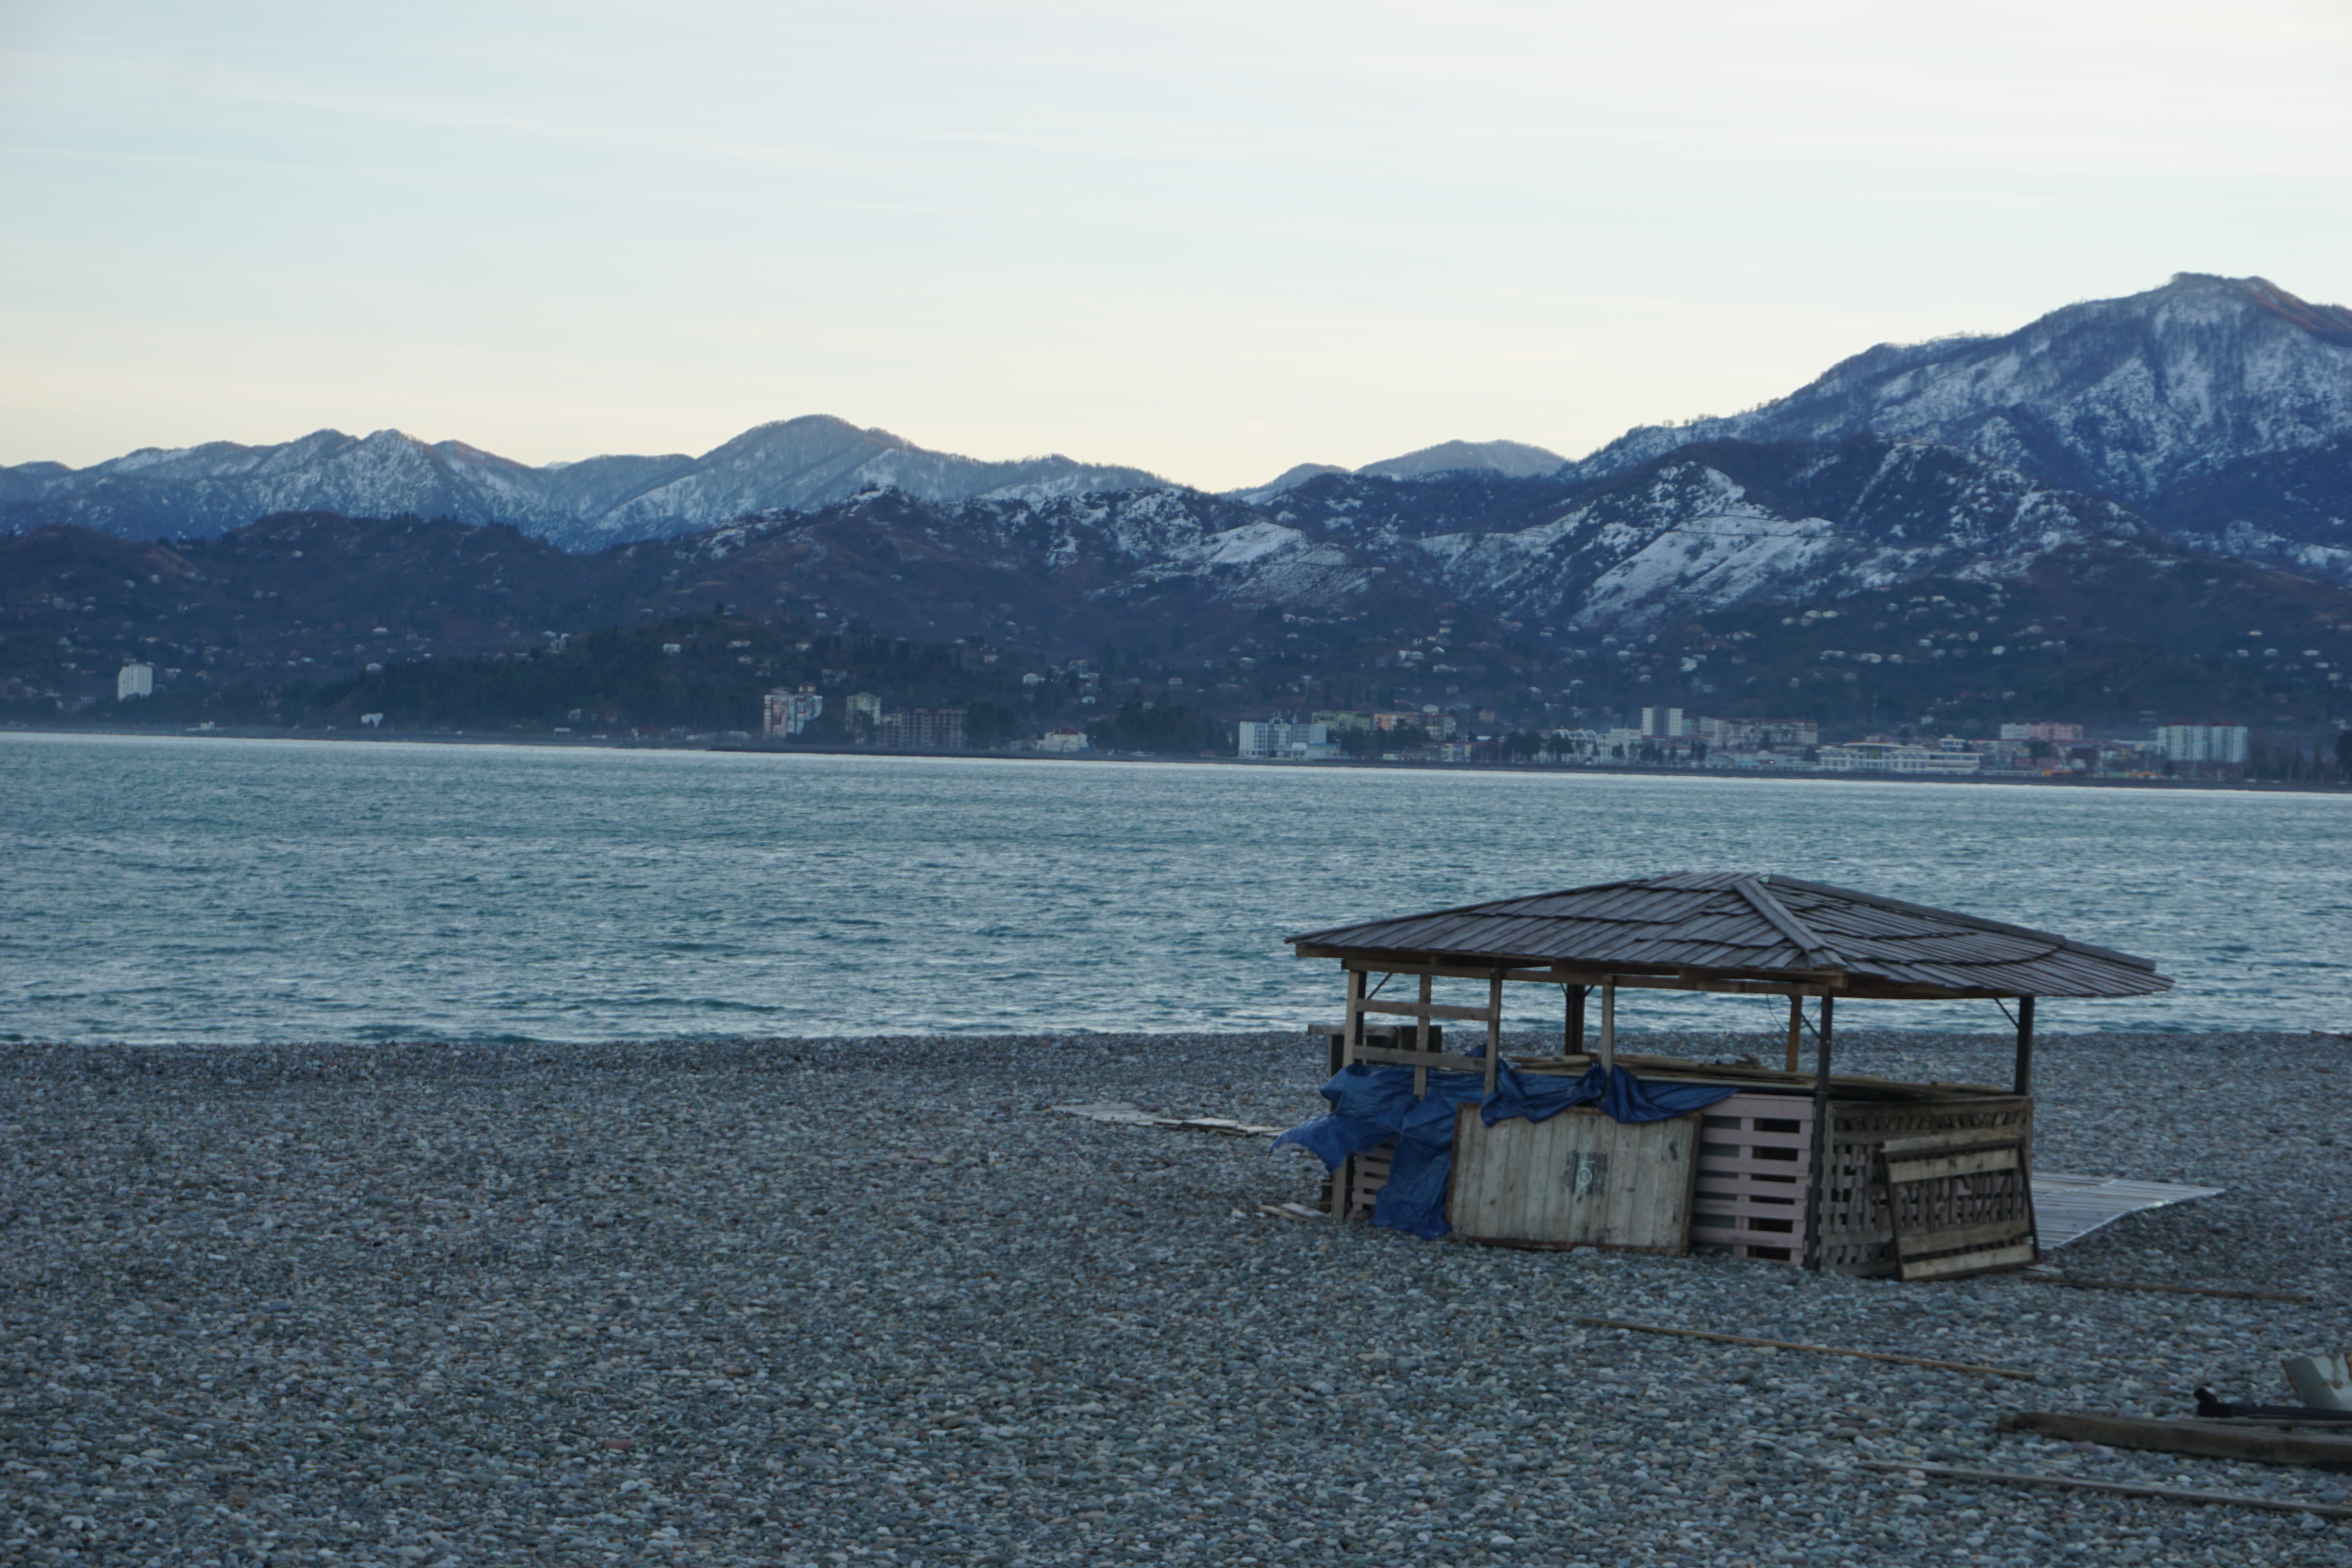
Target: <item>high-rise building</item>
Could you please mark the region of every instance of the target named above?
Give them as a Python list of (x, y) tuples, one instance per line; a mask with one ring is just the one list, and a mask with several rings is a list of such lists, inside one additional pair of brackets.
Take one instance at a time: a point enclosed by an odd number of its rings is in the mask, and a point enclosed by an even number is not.
[(121, 701), (134, 697), (144, 697), (152, 695), (153, 690), (153, 667), (142, 661), (122, 665), (118, 675), (117, 700)]
[(2242, 764), (2247, 760), (2248, 728), (2244, 726), (2168, 725), (2158, 729), (2158, 746), (2166, 759), (2177, 763), (2210, 763)]
[(1642, 710), (1641, 731), (1644, 738), (1680, 738), (1685, 735), (1684, 710), (1678, 707), (1646, 707)]

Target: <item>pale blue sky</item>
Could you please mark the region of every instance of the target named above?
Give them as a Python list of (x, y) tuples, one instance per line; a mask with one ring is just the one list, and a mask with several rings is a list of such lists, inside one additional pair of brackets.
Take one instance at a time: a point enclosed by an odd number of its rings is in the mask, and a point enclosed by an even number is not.
[(2068, 300), (2152, 288), (2176, 269), (2262, 274), (2310, 299), (2352, 301), (2352, 5), (2326, 3), (1611, 4), (149, 4), (0, 1), (0, 458), (86, 463), (142, 445), (284, 440), (325, 425), (463, 439), (533, 463), (608, 451), (702, 450), (759, 421), (824, 411), (982, 458), (1058, 450), (1218, 489), (1260, 480), (1298, 460), (1358, 464), (1449, 437), (1524, 439), (1577, 456), (1633, 424), (1729, 411), (1785, 392), (1871, 342), (2012, 327)]

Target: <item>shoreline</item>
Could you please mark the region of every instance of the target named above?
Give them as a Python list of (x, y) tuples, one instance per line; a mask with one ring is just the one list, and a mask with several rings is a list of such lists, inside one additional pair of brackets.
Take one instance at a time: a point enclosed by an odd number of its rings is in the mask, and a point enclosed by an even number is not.
[(1526, 763), (1273, 759), (1123, 753), (889, 750), (816, 746), (713, 745), (704, 741), (469, 734), (457, 731), (316, 732), (256, 729), (196, 730), (177, 726), (52, 726), (13, 721), (0, 724), (0, 732), (63, 736), (300, 742), (670, 752), (782, 757), (801, 756), (1058, 763), (1106, 763), (1295, 769), (1301, 770), (1727, 780), (1869, 784), (1996, 786), (2323, 795), (2352, 795), (2352, 784), (2314, 781), (1998, 775), (1976, 777), (1871, 772), (1773, 771), (1599, 764), (1563, 765)]

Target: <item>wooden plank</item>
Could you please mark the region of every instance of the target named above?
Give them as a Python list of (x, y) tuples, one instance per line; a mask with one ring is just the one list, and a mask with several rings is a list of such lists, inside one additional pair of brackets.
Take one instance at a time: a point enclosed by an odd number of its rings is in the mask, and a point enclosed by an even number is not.
[(1897, 1236), (1896, 1244), (1898, 1256), (1906, 1258), (1931, 1252), (1949, 1252), (2032, 1242), (2031, 1226), (2022, 1215), (1991, 1223), (1914, 1235)]
[(2154, 1498), (2214, 1506), (2241, 1506), (2276, 1511), (2311, 1513), (2324, 1517), (2352, 1518), (2352, 1506), (2203, 1491), (2142, 1483), (2110, 1482), (2080, 1478), (2001, 1471), (1893, 1460), (1854, 1460), (1855, 1468), (1884, 1471), (1898, 1471), (1966, 1482), (2035, 1486)]
[(1822, 1354), (1835, 1355), (2031, 1381), (2040, 1374), (2031, 1372), (1945, 1360), (1790, 1342), (1579, 1315), (1570, 1321), (1585, 1325)]
[(2020, 1153), (2013, 1142), (2010, 1146), (1965, 1154), (1908, 1160), (1889, 1160), (1886, 1168), (1887, 1179), (1891, 1184), (1905, 1185), (1926, 1181), (2016, 1169), (2020, 1163)]
[[(1370, 1047), (1358, 1048), (1355, 1059), (1364, 1062), (1482, 1073), (1486, 1064), (1483, 1058), (1444, 1053)], [(1425, 1095), (1427, 1089), (1423, 1084), (1418, 1091)]]
[(1891, 1161), (1948, 1151), (1967, 1149), (1989, 1143), (2013, 1142), (2013, 1135), (2007, 1129), (1960, 1129), (1932, 1133), (1910, 1134), (1887, 1140), (1881, 1144), (1882, 1152)]
[(2304, 1433), (2266, 1426), (2251, 1427), (2222, 1420), (2147, 1418), (2092, 1413), (2026, 1411), (2003, 1414), (1997, 1424), (2002, 1432), (2030, 1432), (2069, 1441), (2091, 1442), (2109, 1447), (2189, 1454), (2210, 1458), (2286, 1465), (2352, 1465), (2352, 1435)]
[(2228, 1299), (2309, 1304), (2317, 1299), (2308, 1295), (2252, 1290), (2028, 1274), (2019, 1277), (2027, 1281), (2078, 1289), (2100, 1289), (2191, 1295)]
[(1963, 1274), (2026, 1266), (2037, 1261), (2038, 1250), (2030, 1240), (2015, 1246), (1951, 1257), (1901, 1262), (1899, 1275), (1906, 1281), (1949, 1278)]
[(1363, 1012), (1419, 1017), (1479, 1022), (1490, 1021), (1492, 1016), (1488, 1009), (1422, 1002), (1386, 1002), (1368, 1000), (1360, 1005)]

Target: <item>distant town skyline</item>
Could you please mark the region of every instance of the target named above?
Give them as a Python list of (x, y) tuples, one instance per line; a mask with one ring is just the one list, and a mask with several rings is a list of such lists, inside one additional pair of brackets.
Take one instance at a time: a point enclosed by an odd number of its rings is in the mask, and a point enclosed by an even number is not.
[(826, 412), (937, 448), (995, 459), (1055, 450), (1214, 489), (1257, 483), (1300, 461), (1358, 465), (1448, 439), (1518, 439), (1577, 457), (1633, 425), (1726, 412), (1785, 393), (1874, 342), (2011, 329), (2069, 300), (2137, 292), (2181, 269), (2265, 276), (2310, 300), (2352, 303), (2352, 104), (2337, 88), (2352, 52), (2352, 12), (2279, 0), (2214, 16), (2191, 5), (1752, 7), (1711, 0), (1628, 14), (1598, 6), (888, 5), (830, 9), (687, 5), (654, 14), (531, 4), (345, 12), (247, 1), (203, 9), (37, 0), (0, 13), (0, 189), (12, 218), (0, 255), (0, 462), (91, 463), (143, 446), (282, 441), (326, 426), (466, 440), (534, 465), (614, 451), (703, 451), (756, 422)]

